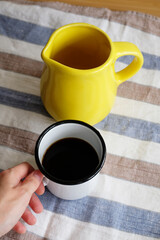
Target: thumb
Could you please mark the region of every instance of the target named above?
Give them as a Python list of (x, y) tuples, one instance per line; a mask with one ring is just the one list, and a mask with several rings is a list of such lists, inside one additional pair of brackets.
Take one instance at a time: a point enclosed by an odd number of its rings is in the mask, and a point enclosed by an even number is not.
[(22, 184), (23, 186), (26, 190), (31, 195), (36, 191), (40, 184), (43, 178), (43, 174), (38, 170), (36, 170), (34, 171), (25, 178)]

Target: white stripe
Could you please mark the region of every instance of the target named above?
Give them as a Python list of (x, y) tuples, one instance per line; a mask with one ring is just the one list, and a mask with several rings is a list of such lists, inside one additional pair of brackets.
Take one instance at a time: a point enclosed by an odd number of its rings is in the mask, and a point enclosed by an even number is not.
[(127, 117), (129, 117), (137, 119), (141, 119), (143, 120), (152, 122), (160, 124), (160, 107), (157, 105), (155, 105), (143, 102), (130, 99), (128, 99), (116, 96), (115, 103), (111, 111), (111, 113), (124, 116)]
[(35, 162), (34, 156), (30, 154), (23, 152), (18, 151), (4, 146), (0, 145), (0, 169), (2, 169), (4, 170), (12, 167), (23, 162), (27, 162), (31, 164), (33, 167), (37, 169), (37, 166)]
[[(87, 20), (83, 22), (88, 22), (96, 25), (102, 22), (109, 21), (107, 20), (103, 20), (96, 18), (84, 16), (78, 14), (70, 13), (66, 13), (63, 11), (57, 10), (52, 8), (36, 6), (37, 5), (22, 5), (9, 2), (0, 2), (0, 13), (6, 16), (21, 20), (35, 24), (37, 24), (41, 26), (53, 28), (57, 28), (63, 25), (70, 23), (77, 22), (82, 22), (83, 20)], [(42, 16), (43, 13), (43, 18)]]
[(106, 240), (106, 239), (111, 240), (136, 240), (149, 240), (154, 240), (154, 238), (142, 236), (140, 235), (129, 233), (117, 230), (112, 228), (95, 225), (91, 223), (87, 223), (76, 220), (73, 219), (63, 215), (53, 213), (49, 211), (45, 210), (40, 214), (36, 215), (37, 219), (37, 221), (36, 225), (32, 226), (30, 226), (26, 224), (28, 231), (43, 237), (56, 240), (68, 240), (66, 239), (73, 240)]
[(50, 118), (40, 114), (32, 112), (14, 108), (3, 105), (0, 104), (0, 112), (2, 113), (0, 119), (0, 124), (7, 126), (18, 128), (25, 130), (31, 131), (31, 132), (39, 134), (46, 128), (55, 122), (53, 118)]
[(80, 22), (84, 22), (92, 24), (97, 26), (104, 30), (107, 34), (108, 33), (113, 41), (128, 41), (134, 43), (139, 47), (141, 51), (152, 54), (160, 55), (160, 51), (159, 44), (160, 39), (159, 37), (142, 31), (120, 23), (110, 22), (106, 19), (102, 19), (84, 16), (72, 13), (68, 13), (50, 8), (37, 6), (31, 5), (22, 5), (11, 3), (0, 2), (0, 13), (17, 19), (26, 21), (34, 23), (48, 27), (57, 28), (61, 26), (69, 23)]
[[(111, 113), (127, 117), (129, 117), (137, 119), (141, 119), (146, 121), (150, 121), (155, 123), (159, 123), (160, 121), (160, 110), (159, 106), (143, 102), (130, 99), (123, 98), (117, 96), (115, 102), (115, 103), (111, 111)], [(33, 94), (37, 96), (40, 96), (40, 78), (38, 78), (21, 74), (13, 72), (2, 70), (0, 68), (0, 86), (14, 90), (22, 92), (25, 90), (25, 93)]]
[(142, 141), (137, 139), (131, 138), (102, 130), (99, 130), (99, 131), (102, 135), (105, 141), (108, 153), (115, 155), (122, 156), (135, 160), (139, 160), (157, 164), (159, 164), (160, 162), (159, 160), (160, 146), (158, 143), (152, 142)]
[(128, 181), (122, 179), (118, 179), (104, 174), (99, 174), (99, 177), (97, 181), (97, 185), (96, 185), (94, 190), (93, 191), (90, 195), (95, 197), (102, 198), (117, 202), (134, 207), (140, 208), (152, 211), (159, 212), (160, 214), (160, 205), (158, 200), (160, 196), (160, 192), (158, 188), (156, 188), (136, 183)]
[[(154, 142), (148, 142), (135, 139), (120, 135), (114, 133), (108, 132), (101, 130), (99, 130), (103, 137), (106, 143), (108, 153), (129, 158), (136, 160), (138, 160), (159, 164), (159, 144)], [(7, 126), (15, 127), (18, 128), (40, 134), (44, 129), (53, 123), (54, 123), (54, 119), (43, 116), (36, 113), (31, 112), (14, 108), (14, 110), (10, 107), (2, 105), (0, 105), (0, 112), (4, 112), (3, 113), (0, 119), (0, 124)]]
[(0, 35), (0, 51), (6, 53), (14, 54), (19, 56), (29, 58), (35, 60), (42, 61), (41, 56), (41, 52), (44, 46), (37, 45), (22, 41), (13, 39)]
[[(139, 72), (134, 75), (133, 77), (128, 80), (129, 81), (135, 83), (137, 83), (143, 85), (149, 86), (157, 88), (160, 88), (160, 81), (157, 80), (160, 79), (160, 72), (159, 70), (155, 70), (149, 69), (141, 68)], [(115, 66), (115, 70), (118, 71), (126, 67), (127, 65), (121, 62), (116, 62)], [(117, 68), (118, 65), (118, 70)]]
[(9, 71), (7, 71), (0, 69), (0, 86), (3, 87), (11, 89), (17, 91), (24, 92), (29, 94), (33, 94), (39, 96), (40, 94), (40, 78), (37, 78), (35, 77), (22, 74)]

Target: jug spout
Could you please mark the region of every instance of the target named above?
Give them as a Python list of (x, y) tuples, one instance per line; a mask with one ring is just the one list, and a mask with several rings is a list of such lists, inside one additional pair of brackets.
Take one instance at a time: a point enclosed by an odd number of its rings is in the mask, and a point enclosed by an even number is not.
[(50, 37), (48, 42), (42, 52), (42, 59), (45, 61), (49, 61), (63, 65), (73, 69), (82, 70), (88, 70), (100, 67), (106, 62), (111, 51), (110, 44), (103, 31), (101, 31), (96, 27), (89, 24), (79, 23), (75, 24), (70, 24), (62, 27), (55, 31)]
[(47, 44), (43, 49), (41, 53), (41, 57), (42, 59), (46, 65), (50, 64), (51, 61), (53, 65), (54, 63), (54, 61), (52, 59), (52, 53), (51, 55), (52, 51), (52, 49), (51, 49), (49, 45), (48, 47), (48, 42)]

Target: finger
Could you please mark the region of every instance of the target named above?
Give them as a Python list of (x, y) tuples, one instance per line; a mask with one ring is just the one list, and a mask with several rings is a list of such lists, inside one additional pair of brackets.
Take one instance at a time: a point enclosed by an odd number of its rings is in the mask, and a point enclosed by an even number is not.
[(23, 212), (22, 218), (26, 223), (30, 225), (34, 225), (36, 222), (36, 218), (35, 217), (27, 207), (24, 213)]
[(37, 194), (40, 195), (44, 194), (45, 190), (45, 188), (42, 182), (41, 182), (37, 190), (36, 191)]
[(37, 194), (33, 194), (29, 203), (29, 205), (35, 213), (41, 213), (43, 210), (43, 206), (39, 199), (36, 195)]
[(29, 193), (29, 197), (31, 197), (33, 193), (37, 190), (40, 185), (40, 182), (41, 184), (43, 178), (43, 174), (38, 170), (36, 170), (34, 171), (25, 178), (21, 185), (26, 192), (28, 195)]
[(15, 226), (14, 226), (13, 230), (18, 233), (20, 234), (24, 234), (26, 232), (26, 228), (19, 220)]
[(34, 171), (34, 168), (28, 163), (26, 162), (24, 162), (20, 164), (14, 167), (13, 167), (1, 172), (0, 175), (1, 179), (1, 183), (3, 182), (10, 187), (14, 187), (19, 184), (20, 180), (27, 176), (30, 172)]
[(34, 171), (34, 169), (29, 163), (25, 162), (22, 163), (12, 168), (8, 169), (8, 170), (10, 173), (10, 178), (12, 181), (12, 185), (14, 185), (14, 186), (18, 184), (19, 184), (19, 182), (29, 174)]

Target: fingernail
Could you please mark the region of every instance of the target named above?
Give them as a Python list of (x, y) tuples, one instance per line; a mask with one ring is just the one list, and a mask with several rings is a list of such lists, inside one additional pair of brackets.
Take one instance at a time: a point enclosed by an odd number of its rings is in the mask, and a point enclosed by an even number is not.
[(35, 170), (33, 173), (33, 175), (37, 178), (39, 182), (41, 182), (43, 177), (42, 173), (38, 170)]

